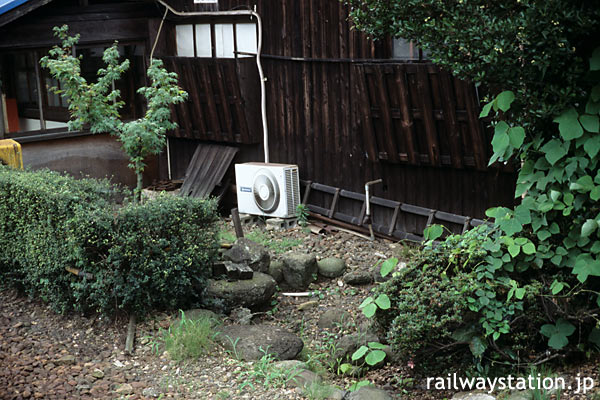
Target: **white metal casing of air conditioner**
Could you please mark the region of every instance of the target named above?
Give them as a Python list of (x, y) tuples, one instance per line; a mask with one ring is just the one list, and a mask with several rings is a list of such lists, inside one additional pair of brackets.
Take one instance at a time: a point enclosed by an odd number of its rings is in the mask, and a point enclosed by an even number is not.
[(296, 207), (300, 202), (300, 193), (298, 169), (298, 165), (250, 162), (252, 163), (236, 164), (235, 168), (238, 206), (238, 212), (246, 214), (285, 218), (296, 217)]

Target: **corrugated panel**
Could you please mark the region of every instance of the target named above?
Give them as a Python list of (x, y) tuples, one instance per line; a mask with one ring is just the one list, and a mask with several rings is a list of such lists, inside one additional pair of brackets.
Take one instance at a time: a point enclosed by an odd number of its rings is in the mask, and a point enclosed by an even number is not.
[(210, 195), (217, 184), (221, 182), (235, 155), (238, 151), (237, 147), (233, 147), (211, 144), (199, 144), (186, 171), (185, 179), (181, 189), (181, 196), (202, 197), (206, 197)]

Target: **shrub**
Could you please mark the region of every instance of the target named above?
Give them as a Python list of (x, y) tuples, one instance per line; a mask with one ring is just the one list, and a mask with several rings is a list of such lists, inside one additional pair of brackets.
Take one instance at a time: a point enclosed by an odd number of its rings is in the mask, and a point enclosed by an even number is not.
[[(19, 171), (0, 166), (0, 274), (14, 284), (50, 303), (58, 311), (74, 310), (98, 311), (108, 314), (121, 310), (142, 315), (154, 309), (169, 309), (182, 307), (197, 299), (217, 251), (215, 222), (216, 218), (214, 201), (163, 196), (143, 204), (127, 204), (120, 208), (111, 200), (119, 191), (108, 183), (88, 179), (78, 180), (47, 171), (37, 172)], [(92, 279), (81, 278), (66, 271), (67, 266), (94, 275)]]
[[(489, 252), (485, 247), (490, 238), (497, 234), (497, 229), (483, 225), (462, 235), (451, 235), (435, 247), (431, 241), (401, 270), (394, 273), (391, 279), (376, 287), (375, 292), (390, 298), (391, 308), (377, 308), (375, 315), (377, 326), (404, 361), (417, 360), (420, 367), (434, 359), (436, 368), (448, 366), (444, 361), (454, 364), (464, 361), (480, 362), (485, 354), (492, 359), (515, 362), (540, 350), (546, 350), (534, 324), (543, 320), (538, 297), (541, 275), (523, 276), (518, 272), (508, 273), (493, 282), (483, 282), (476, 277)], [(505, 321), (517, 333), (511, 336), (502, 336), (501, 340), (487, 334), (485, 322), (495, 316), (499, 322)], [(512, 287), (510, 283), (514, 279), (528, 281), (527, 296), (510, 294)], [(488, 304), (488, 308), (479, 307), (480, 303)], [(494, 315), (488, 315), (493, 310)]]

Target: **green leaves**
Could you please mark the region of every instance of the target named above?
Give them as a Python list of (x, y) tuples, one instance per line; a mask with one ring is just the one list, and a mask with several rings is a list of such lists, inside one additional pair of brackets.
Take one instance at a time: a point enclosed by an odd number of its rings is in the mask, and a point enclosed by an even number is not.
[(568, 336), (571, 336), (575, 331), (575, 327), (567, 321), (563, 319), (559, 319), (555, 324), (546, 324), (542, 326), (540, 332), (545, 336), (549, 338), (548, 345), (554, 349), (559, 350), (565, 347), (568, 343)]
[(384, 261), (381, 266), (380, 271), (381, 276), (384, 277), (388, 275), (397, 265), (399, 260), (397, 258), (393, 257)]
[(508, 111), (512, 103), (515, 99), (515, 96), (513, 92), (509, 90), (501, 92), (497, 97), (496, 100), (497, 107), (504, 112)]
[(524, 141), (525, 137), (525, 132), (523, 128), (521, 127), (513, 127), (509, 129), (508, 133), (510, 145), (514, 147), (515, 148), (520, 148), (522, 145)]
[(568, 144), (563, 143), (557, 139), (553, 139), (544, 145), (540, 150), (545, 153), (545, 157), (550, 164), (553, 165), (559, 160), (563, 158), (567, 154)]
[(574, 108), (569, 108), (569, 109), (553, 120), (559, 124), (559, 130), (561, 135), (563, 139), (567, 141), (572, 140), (578, 138), (582, 136), (584, 131), (578, 119), (579, 115)]
[(588, 132), (595, 133), (599, 133), (600, 131), (600, 121), (598, 115), (590, 115), (584, 114), (579, 117), (579, 120), (581, 124)]
[(442, 226), (438, 224), (433, 224), (428, 227), (425, 228), (423, 232), (423, 236), (425, 240), (435, 240), (441, 237), (443, 233), (443, 226)]
[(584, 237), (590, 236), (598, 227), (598, 223), (594, 220), (593, 219), (589, 219), (582, 225), (581, 232), (581, 236)]
[(494, 136), (492, 140), (493, 152), (503, 154), (510, 142), (510, 139), (507, 133), (509, 126), (504, 121), (500, 121), (495, 127), (495, 132)]
[(361, 304), (358, 308), (361, 308), (364, 315), (368, 318), (372, 318), (375, 314), (378, 308), (384, 310), (388, 310), (391, 306), (391, 302), (389, 298), (386, 294), (383, 293), (378, 295), (375, 299), (371, 296), (367, 297)]
[(367, 346), (363, 345), (358, 348), (351, 356), (351, 361), (357, 361), (364, 357), (365, 357), (365, 362), (370, 366), (374, 366), (378, 364), (384, 360), (387, 354), (382, 350), (386, 347), (380, 343), (376, 342), (369, 342)]

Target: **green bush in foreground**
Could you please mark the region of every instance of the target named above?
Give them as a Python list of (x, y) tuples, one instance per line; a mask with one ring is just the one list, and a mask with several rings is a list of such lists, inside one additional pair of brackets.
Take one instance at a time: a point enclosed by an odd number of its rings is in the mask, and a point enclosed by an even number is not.
[[(4, 279), (51, 304), (57, 311), (78, 310), (112, 314), (120, 310), (143, 315), (154, 309), (170, 309), (182, 307), (199, 298), (197, 294), (203, 287), (217, 250), (215, 205), (213, 201), (166, 196), (141, 204), (128, 204), (119, 208), (111, 199), (116, 190), (106, 182), (91, 180), (77, 180), (47, 171), (38, 172), (18, 171), (0, 166), (0, 274)], [(92, 275), (91, 280), (68, 273), (65, 268), (74, 268)]]

